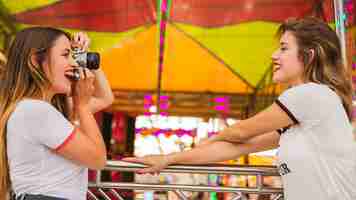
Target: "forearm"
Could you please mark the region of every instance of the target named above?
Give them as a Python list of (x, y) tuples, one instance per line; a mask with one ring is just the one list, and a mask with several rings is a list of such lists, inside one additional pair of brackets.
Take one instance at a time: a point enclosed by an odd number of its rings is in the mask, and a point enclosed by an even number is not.
[(99, 69), (92, 72), (95, 74), (95, 80), (94, 85), (95, 89), (94, 94), (93, 96), (107, 101), (111, 103), (113, 101), (114, 97), (112, 92), (111, 87), (104, 73), (101, 69)]
[(223, 161), (237, 158), (242, 155), (243, 155), (246, 149), (239, 147), (238, 149), (236, 144), (231, 143), (223, 141), (217, 141), (210, 144), (197, 147), (190, 150), (177, 153), (174, 153), (167, 155), (167, 160), (168, 158), (170, 164), (206, 164)]
[(106, 108), (112, 104), (114, 100), (114, 97), (110, 86), (102, 70), (100, 69), (94, 71), (95, 76), (94, 89), (94, 93), (89, 102), (89, 106), (92, 113), (95, 113)]
[(84, 134), (89, 138), (102, 154), (106, 155), (106, 148), (100, 131), (96, 121), (88, 106), (83, 106), (76, 109), (76, 114), (78, 115), (79, 121), (79, 127)]
[(228, 127), (226, 128), (215, 135), (211, 138), (209, 138), (209, 140), (214, 141), (222, 141), (234, 143), (243, 143), (249, 140), (249, 138), (245, 138), (243, 135), (242, 131), (237, 128), (233, 127)]
[(272, 149), (278, 147), (278, 143), (279, 137), (278, 133), (274, 132), (270, 132), (263, 135), (252, 138), (244, 143), (234, 143), (223, 141), (216, 141), (209, 144), (197, 147), (188, 151), (170, 154), (166, 157), (168, 158), (170, 164), (205, 164), (223, 161), (237, 158), (242, 155), (245, 155), (250, 153), (262, 151)]

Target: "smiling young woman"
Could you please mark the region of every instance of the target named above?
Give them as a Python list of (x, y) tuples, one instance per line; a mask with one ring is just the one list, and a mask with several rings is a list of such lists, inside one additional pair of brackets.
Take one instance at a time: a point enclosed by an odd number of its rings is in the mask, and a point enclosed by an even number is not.
[(308, 18), (297, 20), (288, 20), (280, 26), (278, 33), (280, 40), (280, 47), (271, 55), (274, 68), (273, 80), (278, 83), (286, 84), (289, 88), (282, 93), (272, 105), (256, 115), (241, 121), (223, 130), (192, 150), (165, 155), (154, 155), (142, 157), (125, 158), (126, 161), (146, 164), (148, 167), (138, 172), (143, 173), (155, 173), (172, 164), (202, 164), (233, 159), (245, 154), (279, 147), (277, 164), (282, 177), (285, 199), (292, 200), (308, 199), (319, 200), (332, 200), (336, 199), (351, 200), (356, 199), (356, 159), (354, 155), (356, 151), (356, 144), (353, 139), (350, 123), (351, 119), (351, 99), (352, 91), (351, 78), (342, 62), (340, 45), (337, 35), (326, 23), (314, 18)]
[[(47, 27), (31, 27), (17, 33), (9, 49), (8, 60), (0, 77), (0, 130), (0, 199), (5, 199), (10, 189), (16, 194), (15, 199), (68, 199), (85, 200), (86, 196), (88, 180), (87, 173), (87, 168), (100, 169), (106, 165), (106, 149), (99, 129), (94, 118), (93, 113), (111, 104), (113, 97), (110, 87), (104, 75), (100, 70), (92, 72), (87, 69), (77, 69), (77, 64), (72, 60), (71, 51), (72, 45), (78, 45), (82, 48), (86, 48), (89, 38), (83, 33), (76, 34), (73, 39), (69, 34), (58, 29)], [(80, 79), (75, 81), (70, 78), (74, 68), (79, 70), (81, 74)], [(73, 120), (79, 120), (79, 125), (74, 125)]]

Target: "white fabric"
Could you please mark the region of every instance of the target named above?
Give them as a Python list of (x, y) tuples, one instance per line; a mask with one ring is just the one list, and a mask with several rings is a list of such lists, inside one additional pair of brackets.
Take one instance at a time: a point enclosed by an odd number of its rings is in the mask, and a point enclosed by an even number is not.
[(298, 120), (299, 124), (293, 126), (282, 134), (279, 142), (278, 161), (279, 168), (282, 178), (285, 195), (286, 200), (356, 200), (356, 144), (353, 139), (351, 127), (341, 101), (337, 94), (327, 86), (314, 83), (308, 83), (288, 89), (277, 100)]
[(34, 194), (40, 194), (66, 198), (72, 200), (82, 200), (86, 199), (87, 183), (88, 185), (87, 169), (72, 162), (56, 154), (54, 150), (66, 141), (71, 134), (75, 134), (73, 125), (58, 111), (50, 104), (43, 101), (26, 99), (20, 102), (10, 117), (7, 124), (7, 149), (12, 187), (16, 194), (21, 194), (25, 193)]

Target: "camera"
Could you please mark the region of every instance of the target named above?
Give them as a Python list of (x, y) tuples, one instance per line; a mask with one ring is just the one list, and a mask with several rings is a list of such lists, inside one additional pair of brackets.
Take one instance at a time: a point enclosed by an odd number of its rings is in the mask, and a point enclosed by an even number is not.
[(73, 48), (72, 51), (72, 55), (73, 59), (77, 62), (77, 64), (81, 67), (87, 68), (91, 70), (95, 70), (99, 68), (100, 62), (100, 57), (99, 53), (95, 52), (87, 52), (78, 48)]
[[(99, 68), (100, 62), (100, 57), (99, 53), (93, 52), (87, 52), (78, 48), (72, 48), (72, 56), (74, 60), (79, 66), (80, 67), (86, 68), (90, 70), (95, 70)], [(74, 81), (80, 80), (80, 72), (78, 68), (77, 68), (73, 70), (73, 75), (67, 77)]]

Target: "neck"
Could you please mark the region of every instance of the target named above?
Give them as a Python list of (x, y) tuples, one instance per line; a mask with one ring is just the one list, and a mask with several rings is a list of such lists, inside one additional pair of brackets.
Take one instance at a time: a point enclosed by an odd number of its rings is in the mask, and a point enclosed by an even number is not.
[(52, 99), (54, 96), (55, 95), (51, 92), (47, 90), (47, 92), (43, 93), (39, 91), (40, 92), (38, 92), (34, 95), (31, 97), (30, 98), (36, 99), (48, 102), (49, 103), (51, 103)]

